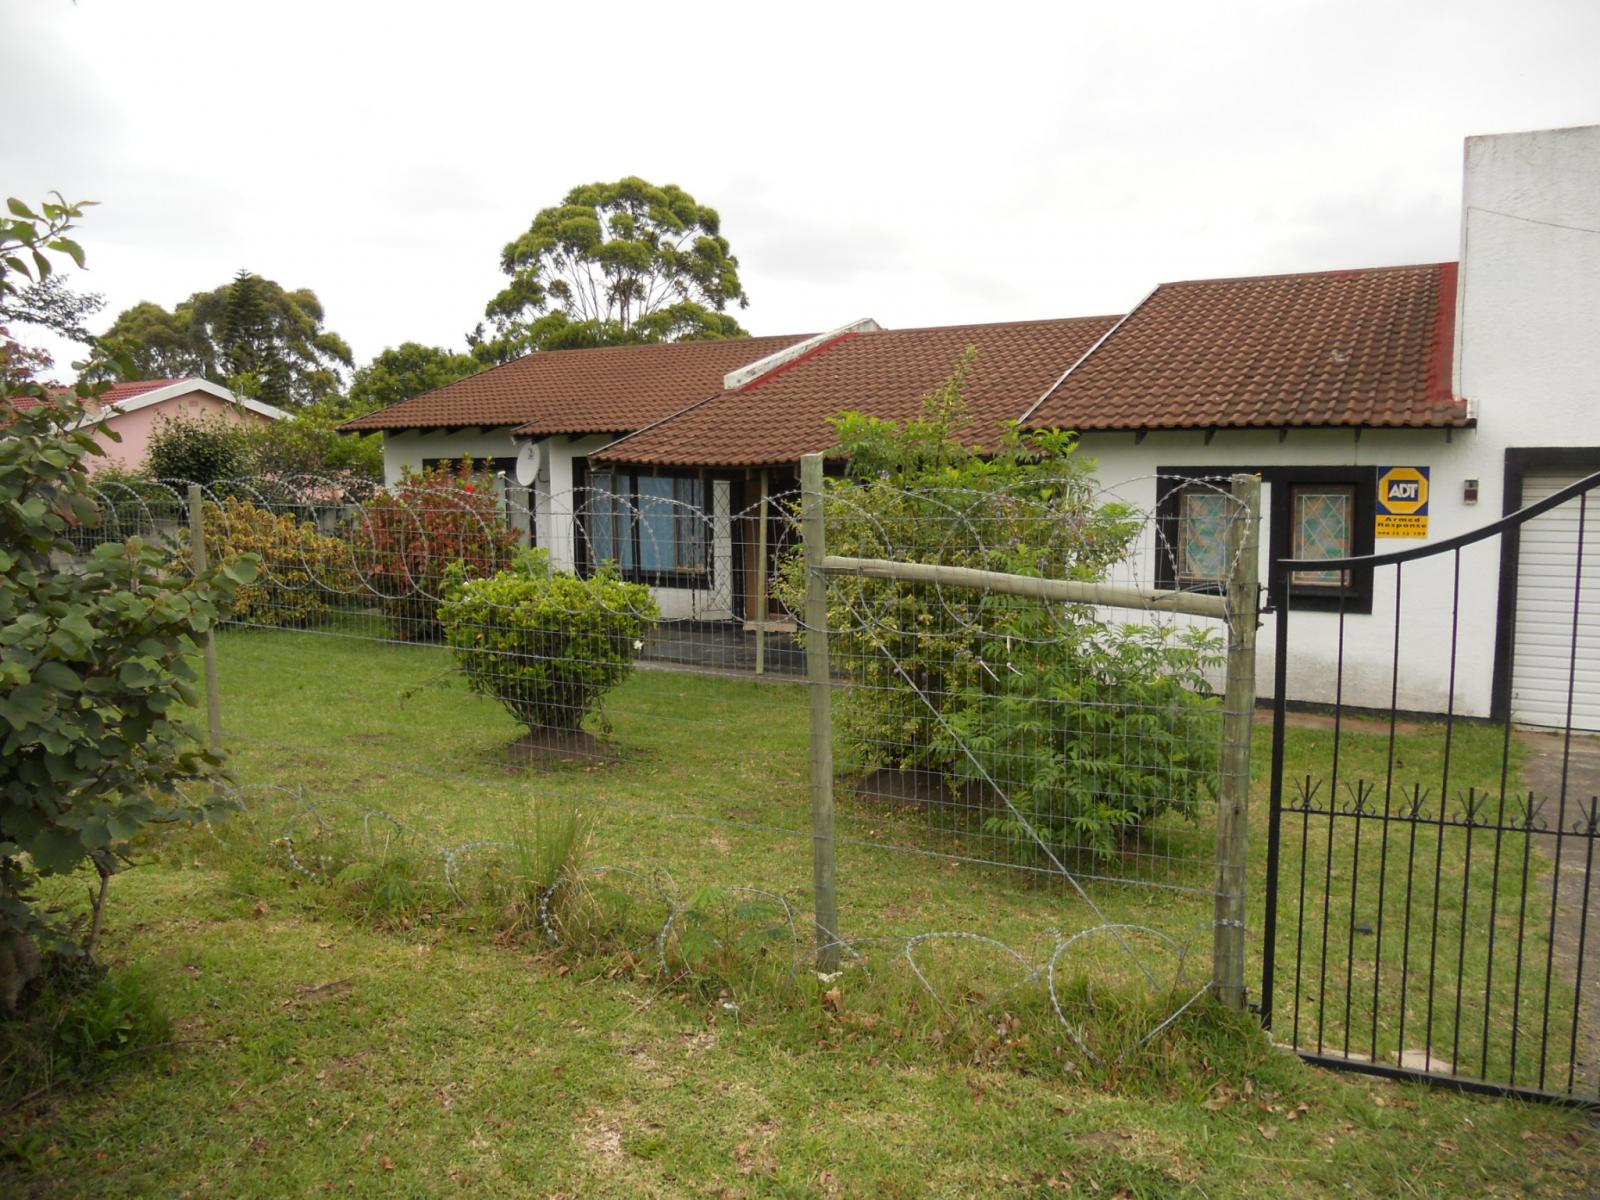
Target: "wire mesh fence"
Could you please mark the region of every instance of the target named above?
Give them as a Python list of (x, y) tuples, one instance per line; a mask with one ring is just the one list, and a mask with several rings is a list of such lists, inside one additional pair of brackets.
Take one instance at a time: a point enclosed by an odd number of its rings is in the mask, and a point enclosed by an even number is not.
[[(1184, 481), (1181, 502), (1139, 507), (1073, 473), (1016, 486), (900, 487), (881, 479), (837, 478), (812, 489), (683, 476), (589, 475), (589, 486), (551, 495), (463, 467), (362, 491), (316, 478), (223, 480), (201, 490), (198, 521), (212, 563), (256, 555), (260, 574), (239, 591), (218, 644), (223, 733), (242, 784), (289, 806), (285, 827), (336, 808), (425, 833), (442, 879), (474, 848), (508, 845), (512, 814), (561, 800), (596, 813), (614, 877), (706, 880), (781, 898), (787, 922), (824, 947), (822, 965), (847, 970), (884, 944), (935, 995), (977, 993), (1000, 966), (1042, 991), (1070, 1031), (1055, 980), (1069, 972), (1170, 993), (1174, 1015), (1206, 989), (1218, 922), (1242, 929), (1243, 875), (1219, 876), (1219, 813), (1230, 787), (1242, 817), (1253, 693), (1225, 702), (1231, 631), (1255, 624), (1237, 611), (1237, 573), (1257, 514), (1222, 481)], [(119, 482), (100, 489), (105, 522), (75, 535), (79, 551), (131, 534), (169, 539), (176, 565), (189, 561), (187, 485)], [(931, 961), (960, 958), (973, 978), (933, 987)], [(837, 912), (825, 911), (820, 845), (838, 876)], [(833, 712), (820, 735), (814, 723), (819, 685)], [(818, 832), (819, 786), (831, 821)]]

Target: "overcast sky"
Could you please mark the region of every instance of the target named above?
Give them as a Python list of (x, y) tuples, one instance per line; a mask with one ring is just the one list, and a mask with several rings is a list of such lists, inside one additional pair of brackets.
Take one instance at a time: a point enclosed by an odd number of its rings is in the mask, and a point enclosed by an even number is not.
[(216, 0), (0, 0), (4, 193), (99, 200), (80, 230), (92, 271), (75, 283), (108, 297), (100, 325), (142, 298), (169, 307), (246, 267), (290, 287), (312, 287), (360, 360), (407, 339), (458, 347), (499, 285), (498, 250), (573, 185), (632, 174), (678, 184), (720, 212), (752, 304), (740, 319), (755, 334), (817, 331), (868, 315), (891, 327), (1123, 312), (1161, 280), (1438, 260), (1456, 257), (1462, 139), (1469, 134), (1600, 122), (1600, 3), (1590, 0), (1455, 2), (1060, 3), (700, 5), (419, 3), (220, 3)]

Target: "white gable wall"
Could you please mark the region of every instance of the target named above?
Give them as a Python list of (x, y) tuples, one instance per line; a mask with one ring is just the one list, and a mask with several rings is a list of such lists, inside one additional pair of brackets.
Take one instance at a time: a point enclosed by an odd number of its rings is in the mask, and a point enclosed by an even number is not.
[(1515, 445), (1571, 445), (1576, 435), (1595, 442), (1600, 410), (1600, 231), (1600, 126), (1476, 137), (1466, 140), (1461, 284), (1455, 373), (1458, 392), (1491, 415), (1518, 425)]

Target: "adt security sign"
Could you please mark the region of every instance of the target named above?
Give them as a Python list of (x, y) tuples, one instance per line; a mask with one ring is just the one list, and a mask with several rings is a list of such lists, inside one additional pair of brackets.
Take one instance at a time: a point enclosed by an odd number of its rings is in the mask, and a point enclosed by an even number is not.
[(1375, 531), (1376, 537), (1413, 538), (1426, 538), (1428, 533), (1429, 467), (1391, 466), (1379, 468)]

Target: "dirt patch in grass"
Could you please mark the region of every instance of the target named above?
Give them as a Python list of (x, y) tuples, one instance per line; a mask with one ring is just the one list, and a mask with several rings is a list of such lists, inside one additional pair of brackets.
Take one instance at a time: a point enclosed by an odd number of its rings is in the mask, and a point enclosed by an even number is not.
[[(1367, 734), (1387, 734), (1390, 727), (1389, 716), (1360, 714), (1345, 712), (1338, 715), (1337, 724), (1343, 732)], [(1287, 722), (1291, 727), (1331, 731), (1336, 727), (1336, 717), (1332, 712), (1291, 710), (1286, 714)], [(1441, 723), (1418, 720), (1396, 719), (1395, 731), (1400, 734), (1415, 734), (1424, 732)], [(1270, 726), (1270, 708), (1257, 711), (1257, 721)]]
[(583, 730), (573, 731), (546, 729), (531, 729), (507, 747), (507, 756), (512, 764), (524, 767), (535, 766), (542, 762), (555, 761), (588, 765), (623, 761), (624, 755), (621, 748)]
[(1001, 807), (1002, 801), (991, 786), (977, 782), (961, 786), (952, 786), (941, 773), (927, 770), (879, 768), (856, 777), (851, 783), (852, 790), (862, 799), (893, 806), (982, 808), (989, 809)]

